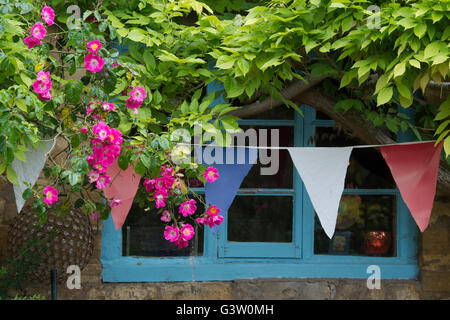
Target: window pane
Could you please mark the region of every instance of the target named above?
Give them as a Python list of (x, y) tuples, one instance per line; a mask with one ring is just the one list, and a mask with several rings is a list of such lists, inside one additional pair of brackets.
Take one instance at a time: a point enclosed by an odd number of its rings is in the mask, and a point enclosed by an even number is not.
[[(374, 148), (355, 148), (352, 152), (346, 178), (345, 188), (352, 189), (395, 189), (396, 187), (388, 166), (379, 152)], [(316, 128), (315, 142), (317, 147), (347, 146), (358, 145), (365, 144), (358, 139), (350, 136), (341, 130), (329, 127)]]
[(289, 196), (237, 196), (228, 211), (228, 241), (251, 242), (292, 242), (293, 204), (293, 198)]
[(316, 119), (319, 120), (334, 120), (332, 119), (326, 114), (320, 111), (316, 111)]
[[(242, 183), (241, 188), (293, 188), (293, 163), (287, 150), (260, 150), (259, 153), (258, 160), (254, 165)], [(241, 126), (242, 130), (253, 129), (258, 133), (258, 143), (261, 142), (259, 131), (261, 129), (267, 129), (267, 141), (266, 145), (271, 146), (275, 145), (282, 146), (294, 146), (294, 128), (290, 126), (271, 127), (259, 126), (247, 126)], [(271, 138), (271, 130), (278, 130), (279, 139), (272, 141)], [(246, 141), (245, 145), (249, 145), (249, 141)]]
[[(141, 256), (154, 257), (197, 256), (203, 254), (203, 228), (196, 227), (194, 223), (190, 223), (194, 226), (196, 234), (190, 242), (188, 247), (181, 249), (177, 248), (174, 244), (164, 239), (164, 234), (165, 224), (160, 219), (162, 214), (158, 214), (158, 209), (146, 211), (138, 206), (134, 204), (131, 209), (128, 215), (125, 223), (122, 229), (123, 256)], [(204, 206), (197, 202), (198, 210), (204, 210)]]
[(381, 196), (375, 195), (344, 195), (340, 203), (335, 234), (331, 242), (322, 228), (316, 214), (315, 217), (314, 253), (318, 254), (339, 254), (363, 256), (382, 256), (389, 257), (396, 256), (396, 218), (396, 196), (386, 195)]

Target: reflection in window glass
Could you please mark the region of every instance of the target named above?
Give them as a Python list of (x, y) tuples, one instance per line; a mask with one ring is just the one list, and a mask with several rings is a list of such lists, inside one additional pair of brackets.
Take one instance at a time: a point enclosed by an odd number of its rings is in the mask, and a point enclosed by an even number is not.
[(251, 242), (292, 242), (293, 204), (293, 198), (289, 196), (237, 196), (228, 211), (228, 241)]
[[(194, 226), (196, 234), (188, 247), (180, 249), (170, 242), (164, 239), (164, 234), (165, 224), (160, 219), (162, 215), (157, 212), (160, 210), (156, 209), (146, 211), (135, 204), (132, 207), (122, 228), (123, 256), (169, 257), (180, 256), (197, 256), (203, 254), (203, 227), (198, 227), (190, 221), (187, 222)], [(204, 206), (197, 202), (197, 210), (204, 210)]]
[(395, 235), (396, 225), (396, 196), (386, 195), (379, 196), (375, 195), (344, 195), (341, 200), (340, 204), (335, 233), (334, 237), (331, 241), (325, 233), (321, 226), (317, 215), (315, 215), (314, 254), (338, 254), (364, 256), (382, 256), (389, 257), (396, 256), (396, 239)]
[[(345, 188), (350, 189), (392, 189), (396, 188), (395, 184), (390, 171), (380, 152), (373, 148), (355, 148), (352, 152), (346, 178)], [(328, 147), (343, 146), (362, 145), (363, 143), (358, 139), (350, 136), (341, 130), (329, 127), (323, 128), (316, 128), (315, 142), (317, 147)]]

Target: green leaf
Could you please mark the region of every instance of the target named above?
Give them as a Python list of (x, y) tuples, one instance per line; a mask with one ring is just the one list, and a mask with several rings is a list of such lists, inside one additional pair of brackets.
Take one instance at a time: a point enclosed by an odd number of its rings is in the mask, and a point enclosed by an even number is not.
[(116, 86), (117, 82), (117, 77), (115, 73), (113, 72), (109, 72), (109, 70), (104, 81), (104, 92), (107, 94), (113, 92)]
[(412, 98), (412, 94), (410, 88), (402, 83), (401, 84), (400, 82), (396, 84), (398, 90), (401, 96), (402, 96), (407, 99), (411, 99)]
[(80, 139), (79, 135), (75, 134), (71, 137), (71, 144), (73, 148), (77, 148), (80, 144)]
[(340, 88), (342, 88), (348, 85), (351, 81), (353, 79), (357, 77), (357, 70), (355, 69), (353, 69), (345, 73), (341, 80)]
[(128, 168), (128, 159), (126, 155), (125, 154), (121, 154), (118, 159), (118, 164), (120, 169), (123, 170), (127, 170)]
[(405, 72), (405, 62), (404, 62), (397, 64), (394, 68), (394, 78), (398, 77), (404, 74)]
[(26, 162), (26, 157), (24, 152), (20, 150), (17, 150), (14, 154), (15, 158), (16, 158), (23, 162)]
[(145, 50), (143, 55), (142, 57), (145, 63), (148, 70), (148, 71), (152, 72), (151, 71), (155, 70), (156, 66), (156, 62), (154, 57), (150, 51), (149, 50)]
[(223, 55), (218, 58), (216, 63), (216, 67), (220, 69), (230, 69), (233, 67), (236, 60), (236, 57), (225, 55)]
[(137, 162), (134, 168), (134, 169), (136, 173), (142, 176), (146, 174), (146, 168), (144, 164), (143, 164), (141, 160), (137, 161)]
[(395, 133), (397, 133), (399, 128), (398, 129), (398, 124), (396, 120), (394, 119), (387, 119), (386, 121), (386, 125), (388, 128), (390, 130)]
[(165, 137), (161, 137), (159, 140), (159, 144), (162, 149), (164, 150), (168, 150), (170, 146), (169, 142)]
[(141, 42), (146, 38), (147, 34), (147, 32), (141, 29), (133, 29), (128, 33), (126, 37), (132, 40), (137, 42)]
[(435, 135), (437, 135), (444, 131), (444, 129), (446, 129), (450, 124), (450, 120), (445, 120), (447, 121), (442, 122), (438, 127), (435, 132)]
[(423, 37), (425, 35), (427, 28), (426, 24), (422, 23), (420, 23), (414, 27), (414, 33), (419, 39)]
[(13, 184), (18, 184), (18, 180), (16, 172), (14, 170), (11, 165), (8, 165), (7, 168), (7, 179)]
[(25, 189), (22, 195), (22, 197), (24, 200), (28, 200), (32, 195), (32, 189), (30, 188), (26, 188), (28, 189)]
[(16, 99), (15, 102), (16, 106), (21, 110), (24, 112), (28, 112), (27, 108), (27, 104), (25, 99)]
[(445, 139), (443, 147), (447, 157), (450, 155), (450, 136), (449, 136)]
[(66, 98), (70, 103), (74, 104), (78, 104), (81, 100), (81, 95), (83, 87), (83, 86), (82, 82), (78, 81), (74, 82), (73, 81), (66, 84), (64, 91)]
[(421, 67), (420, 62), (415, 59), (410, 59), (409, 62), (410, 65), (418, 69), (422, 68)]
[(382, 105), (388, 102), (392, 98), (393, 92), (393, 88), (391, 87), (388, 87), (381, 89), (377, 97), (377, 106)]

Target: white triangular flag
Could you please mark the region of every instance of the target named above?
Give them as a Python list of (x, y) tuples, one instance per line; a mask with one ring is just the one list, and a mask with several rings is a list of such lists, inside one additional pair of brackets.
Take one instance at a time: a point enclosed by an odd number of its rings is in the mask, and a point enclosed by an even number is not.
[(18, 180), (18, 184), (13, 184), (15, 198), (16, 200), (17, 211), (19, 214), (25, 202), (22, 196), (23, 192), (28, 188), (23, 182), (26, 182), (32, 185), (33, 187), (43, 168), (46, 161), (46, 154), (51, 151), (54, 144), (54, 139), (41, 141), (45, 147), (45, 148), (40, 145), (37, 150), (31, 147), (30, 151), (25, 152), (26, 162), (23, 162), (16, 158), (13, 161), (11, 165), (17, 175)]
[(334, 147), (298, 148), (293, 147), (288, 149), (294, 164), (305, 186), (314, 208), (318, 216), (324, 230), (330, 239), (333, 237), (337, 218), (339, 205), (344, 188), (344, 184), (348, 165), (352, 147), (346, 147), (332, 148)]

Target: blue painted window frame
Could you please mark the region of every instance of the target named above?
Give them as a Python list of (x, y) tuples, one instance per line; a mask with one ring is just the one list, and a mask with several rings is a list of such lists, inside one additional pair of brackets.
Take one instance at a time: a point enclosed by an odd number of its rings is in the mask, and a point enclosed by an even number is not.
[[(270, 250), (266, 257), (252, 257), (251, 249), (260, 249), (268, 243), (230, 244), (226, 242), (226, 221), (220, 227), (217, 233), (212, 233), (208, 227), (204, 229), (204, 256), (180, 257), (142, 257), (122, 256), (122, 229), (116, 230), (111, 217), (103, 222), (102, 231), (101, 261), (103, 268), (102, 273), (104, 282), (153, 282), (176, 281), (223, 281), (244, 278), (368, 278), (367, 267), (374, 264), (380, 267), (382, 279), (409, 279), (418, 277), (417, 252), (417, 228), (397, 189), (376, 190), (358, 189), (344, 190), (344, 194), (389, 194), (397, 196), (397, 257), (344, 256), (322, 255), (314, 254), (314, 210), (299, 175), (294, 168), (294, 201), (293, 243), (288, 250), (288, 254), (271, 257)], [(297, 113), (293, 122), (295, 126), (294, 145), (299, 146), (313, 146), (308, 138), (314, 135), (316, 127), (329, 127), (335, 124), (330, 120), (316, 120), (314, 108), (302, 105), (303, 117)], [(275, 125), (275, 122), (243, 120), (241, 124), (268, 124)], [(398, 142), (411, 141), (411, 136), (406, 133), (399, 133)], [(208, 87), (208, 91), (223, 89), (212, 82)], [(229, 255), (223, 253), (226, 248), (238, 253)], [(213, 104), (225, 102), (221, 95)], [(200, 187), (196, 192), (203, 193)], [(279, 249), (278, 243), (273, 248)], [(236, 254), (240, 257), (230, 257)], [(277, 190), (273, 190), (274, 196)]]

